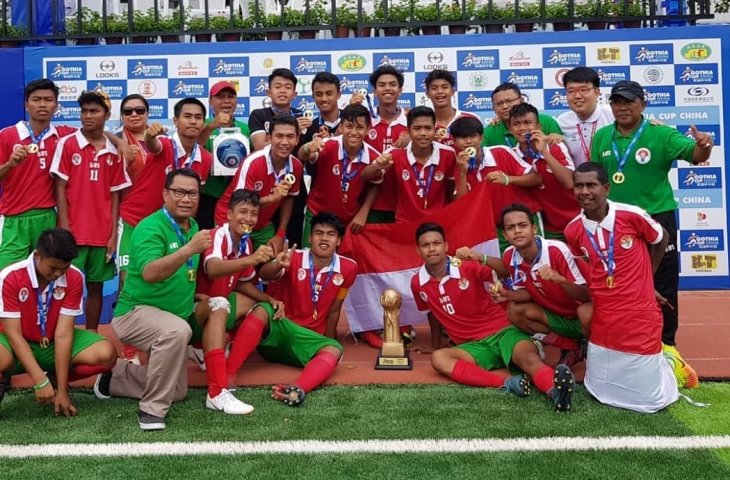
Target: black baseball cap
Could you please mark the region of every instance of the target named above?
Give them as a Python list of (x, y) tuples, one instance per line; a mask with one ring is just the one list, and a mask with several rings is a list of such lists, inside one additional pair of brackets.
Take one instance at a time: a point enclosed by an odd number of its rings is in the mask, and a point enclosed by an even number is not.
[(644, 100), (644, 89), (640, 84), (634, 81), (624, 80), (618, 82), (613, 86), (609, 97), (609, 101), (615, 99), (615, 97), (621, 97), (631, 101), (638, 99)]

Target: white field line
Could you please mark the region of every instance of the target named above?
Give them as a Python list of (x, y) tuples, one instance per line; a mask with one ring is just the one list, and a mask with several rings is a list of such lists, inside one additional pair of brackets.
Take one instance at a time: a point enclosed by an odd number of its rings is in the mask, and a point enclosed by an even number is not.
[(596, 438), (586, 437), (555, 437), (500, 439), (452, 439), (333, 441), (303, 440), (260, 442), (175, 442), (74, 444), (0, 445), (0, 458), (69, 457), (129, 457), (154, 456), (227, 455), (279, 454), (367, 454), (422, 453), (426, 454), (445, 453), (522, 452), (568, 451), (653, 450), (677, 450), (730, 448), (730, 435), (720, 436), (691, 436), (677, 437), (655, 436), (628, 436)]

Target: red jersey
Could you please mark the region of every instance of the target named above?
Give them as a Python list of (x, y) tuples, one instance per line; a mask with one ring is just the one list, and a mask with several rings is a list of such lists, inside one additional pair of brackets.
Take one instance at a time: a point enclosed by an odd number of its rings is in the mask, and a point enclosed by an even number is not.
[[(393, 147), (393, 145), (403, 133), (408, 133), (407, 120), (405, 110), (401, 109), (399, 116), (390, 123), (388, 123), (380, 117), (373, 118), (371, 129), (365, 141), (379, 152), (383, 152)], [(381, 185), (377, 196), (372, 207), (376, 210), (391, 211), (395, 210), (396, 197), (395, 196), (395, 184), (386, 179)]]
[(508, 247), (504, 252), (503, 261), (507, 267), (515, 290), (526, 289), (533, 301), (543, 308), (566, 318), (577, 318), (576, 310), (580, 303), (568, 296), (563, 287), (555, 282), (542, 280), (537, 273), (542, 266), (548, 266), (563, 276), (570, 282), (581, 285), (586, 285), (585, 280), (577, 265), (573, 255), (563, 242), (536, 237), (540, 241), (541, 247), (535, 260), (532, 264), (528, 264), (513, 246)]
[[(487, 182), (487, 175), (493, 171), (501, 171), (510, 176), (520, 176), (528, 174), (532, 171), (532, 167), (518, 156), (509, 147), (501, 146), (482, 147), (482, 161), (474, 170), (470, 170), (467, 174), (467, 185), (469, 190), (483, 182)], [(539, 205), (529, 189), (511, 184), (506, 186), (502, 184), (490, 183), (489, 188), (494, 220), (497, 225), (501, 225), (501, 212), (508, 205), (515, 203), (521, 203), (526, 205), (535, 213), (539, 210)]]
[(197, 274), (196, 292), (213, 297), (219, 296), (226, 297), (234, 290), (238, 282), (243, 282), (251, 280), (257, 275), (255, 269), (252, 265), (243, 270), (227, 276), (211, 278), (207, 275), (206, 265), (208, 260), (214, 258), (222, 260), (234, 260), (251, 255), (253, 248), (250, 238), (246, 237), (241, 239), (245, 248), (240, 251), (232, 238), (228, 222), (212, 231), (212, 245), (203, 253)]
[(343, 223), (348, 224), (360, 208), (360, 195), (369, 183), (361, 179), (361, 171), (375, 161), (379, 154), (371, 145), (365, 144), (356, 158), (343, 160), (346, 154), (344, 148), (342, 135), (336, 137), (332, 137), (325, 142), (323, 150), (319, 153), (316, 159), (318, 173), (313, 182), (307, 201), (307, 210), (313, 214), (317, 214), (323, 211), (333, 212)]
[(450, 122), (446, 125), (441, 125), (437, 122), (435, 127), (437, 132), (441, 129), (446, 130), (446, 135), (441, 139), (439, 143), (448, 146), (453, 147), (454, 143), (454, 138), (451, 134), (449, 128), (453, 122), (459, 118), (464, 117), (468, 117), (477, 119), (481, 121), (479, 117), (471, 113), (467, 112), (463, 112), (457, 109), (454, 116)]
[(67, 182), (66, 189), (66, 196), (68, 211), (69, 226), (78, 244), (88, 246), (106, 246), (112, 232), (117, 226), (113, 222), (111, 193), (119, 191), (130, 186), (131, 182), (124, 167), (123, 160), (109, 140), (105, 138), (106, 146), (97, 152), (80, 130), (59, 140), (51, 166), (50, 172)]
[[(39, 149), (37, 153), (28, 153), (25, 159), (18, 165), (10, 170), (0, 182), (1, 193), (0, 198), (0, 215), (4, 216), (17, 215), (33, 209), (51, 208), (56, 205), (53, 190), (53, 180), (49, 173), (50, 167), (59, 139), (73, 133), (76, 129), (65, 126), (56, 126), (52, 124), (39, 143)], [(0, 131), (0, 166), (6, 164), (16, 145), (22, 145), (26, 146), (32, 143), (31, 134), (26, 123), (21, 121)]]
[(472, 261), (464, 261), (460, 267), (449, 266), (446, 277), (438, 281), (427, 272), (425, 265), (411, 278), (411, 288), (418, 310), (422, 312), (430, 312), (446, 330), (451, 340), (458, 344), (479, 340), (496, 333), (510, 325), (505, 310), (491, 298), (485, 287), (485, 282), (494, 282), (492, 268)]
[(177, 134), (170, 137), (157, 137), (163, 147), (157, 155), (148, 154), (135, 182), (125, 196), (120, 206), (120, 216), (125, 222), (134, 227), (138, 224), (140, 220), (160, 209), (164, 202), (162, 194), (167, 173), (177, 166), (181, 168), (185, 166), (191, 168), (201, 177), (201, 181), (204, 185), (212, 168), (212, 156), (206, 149), (198, 144), (192, 159), (186, 154)]
[[(594, 305), (590, 341), (604, 347), (624, 352), (646, 355), (661, 352), (662, 316), (655, 296), (653, 274), (649, 250), (645, 244), (658, 244), (662, 239), (664, 229), (643, 210), (631, 205), (608, 201), (609, 209), (608, 215), (599, 223), (588, 219), (582, 214), (569, 223), (565, 230), (566, 241), (576, 256), (587, 256), (590, 266), (588, 282)], [(607, 286), (608, 269), (607, 263), (601, 257), (608, 259), (608, 247), (610, 238), (612, 241), (615, 267), (613, 271), (614, 289)], [(596, 252), (589, 239), (590, 234), (601, 251), (601, 256)]]
[(396, 149), (391, 152), (393, 157), (393, 164), (386, 174), (396, 186), (396, 223), (405, 222), (419, 219), (429, 210), (435, 210), (445, 207), (448, 201), (449, 192), (447, 188), (447, 180), (454, 180), (456, 165), (456, 156), (454, 150), (441, 144), (434, 142), (432, 155), (424, 165), (419, 164), (412, 152), (412, 143), (404, 149)]
[[(317, 271), (310, 262), (310, 249), (294, 251), (291, 260), (291, 265), (280, 278), (270, 283), (268, 293), (273, 297), (284, 302), (286, 306), (286, 317), (296, 323), (320, 334), (325, 335), (328, 314), (336, 298), (343, 298), (354, 282), (357, 274), (357, 264), (350, 258), (335, 254), (332, 264)], [(315, 291), (320, 291), (315, 303), (312, 293), (312, 275), (314, 275)], [(316, 303), (316, 319), (314, 314), (315, 308)]]
[[(581, 211), (572, 189), (562, 186), (544, 159), (533, 159), (522, 153), (518, 147), (514, 147), (515, 153), (532, 166), (542, 177), (542, 184), (537, 188), (532, 189), (533, 194), (540, 205), (543, 215), (545, 230), (549, 232), (562, 233), (567, 225)], [(559, 163), (572, 171), (574, 167), (572, 160), (566, 146), (562, 143), (550, 146), (550, 152)]]
[[(298, 195), (303, 177), (303, 167), (301, 161), (291, 154), (288, 161), (280, 171), (276, 172), (270, 156), (271, 146), (267, 145), (264, 149), (255, 152), (248, 156), (239, 167), (234, 177), (217, 203), (215, 211), (215, 220), (218, 225), (225, 223), (227, 219), (228, 204), (233, 192), (238, 189), (246, 189), (256, 191), (262, 198), (273, 193), (277, 183), (283, 181), (285, 175), (290, 173), (294, 175), (296, 179), (295, 183), (290, 187), (289, 196), (294, 197)], [(279, 207), (281, 202), (272, 204), (260, 208), (258, 220), (254, 230), (258, 231), (267, 225)]]
[(0, 272), (0, 318), (20, 318), (22, 335), (28, 342), (40, 342), (41, 336), (40, 319), (38, 315), (38, 293), (40, 293), (41, 303), (47, 305), (46, 324), (46, 337), (53, 341), (58, 321), (60, 315), (78, 316), (83, 313), (84, 276), (76, 267), (70, 266), (66, 273), (54, 281), (52, 290), (50, 283), (42, 292), (38, 292), (38, 281), (32, 252), (29, 257), (7, 267)]

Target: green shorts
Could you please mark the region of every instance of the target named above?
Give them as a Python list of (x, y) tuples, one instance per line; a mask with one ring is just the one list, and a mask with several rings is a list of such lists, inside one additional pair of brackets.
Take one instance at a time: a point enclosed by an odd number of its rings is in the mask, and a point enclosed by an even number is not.
[(386, 224), (395, 223), (395, 211), (378, 210), (370, 209), (366, 222), (368, 224)]
[(129, 264), (130, 256), (132, 249), (131, 237), (135, 227), (132, 226), (120, 218), (119, 221), (118, 235), (117, 254), (116, 264), (119, 272), (126, 272)]
[(252, 242), (253, 246), (253, 251), (255, 251), (261, 246), (266, 244), (274, 237), (275, 233), (275, 229), (273, 223), (269, 222), (266, 226), (259, 230), (254, 231), (250, 234), (250, 238)]
[(25, 259), (35, 247), (40, 234), (45, 230), (56, 226), (56, 211), (52, 208), (33, 209), (17, 215), (7, 216), (0, 216), (0, 271), (11, 264)]
[(570, 318), (564, 317), (546, 309), (543, 309), (548, 321), (548, 325), (550, 330), (562, 336), (570, 338), (575, 338), (579, 339), (584, 337), (581, 324), (578, 318)]
[[(510, 246), (504, 235), (504, 229), (502, 225), (497, 225), (497, 229), (498, 237), (499, 244), (500, 254), (503, 254), (506, 249)], [(536, 235), (543, 236), (543, 227), (542, 218), (539, 212), (533, 216), (533, 223), (537, 226), (537, 230)]]
[[(42, 370), (49, 372), (55, 371), (55, 343), (51, 342), (47, 348), (41, 348), (39, 344), (34, 342), (28, 342), (34, 357)], [(71, 358), (73, 358), (81, 352), (99, 341), (106, 340), (104, 336), (82, 329), (74, 328), (73, 340), (71, 351)], [(25, 372), (24, 368), (20, 362), (16, 360), (15, 366), (8, 372), (8, 375), (15, 375)], [(5, 333), (0, 333), (0, 345), (6, 348), (9, 352), (14, 353)]]
[(520, 369), (511, 364), (511, 358), (514, 350), (517, 344), (523, 341), (532, 342), (530, 336), (513, 326), (509, 326), (494, 334), (477, 341), (467, 342), (456, 346), (455, 348), (463, 350), (472, 356), (479, 367), (488, 370), (494, 370), (504, 368), (508, 368), (511, 370)]
[(106, 262), (106, 247), (92, 246), (78, 246), (78, 255), (72, 262), (73, 265), (83, 271), (87, 282), (96, 283), (102, 283), (112, 279), (116, 274), (116, 264), (112, 261)]
[[(269, 334), (258, 344), (258, 352), (268, 361), (299, 367), (304, 367), (323, 347), (334, 347), (342, 352), (343, 348), (336, 340), (321, 335), (286, 318), (279, 320), (271, 320), (269, 324)], [(273, 314), (273, 308), (268, 304), (261, 304), (269, 314), (270, 319)]]
[[(236, 292), (232, 292), (227, 296), (230, 306), (230, 311), (228, 314), (226, 321), (226, 331), (233, 331), (236, 327), (237, 317), (236, 319), (237, 297)], [(187, 323), (191, 326), (192, 334), (189, 344), (196, 344), (202, 342), (203, 328), (197, 320), (194, 309), (193, 311), (187, 319)]]

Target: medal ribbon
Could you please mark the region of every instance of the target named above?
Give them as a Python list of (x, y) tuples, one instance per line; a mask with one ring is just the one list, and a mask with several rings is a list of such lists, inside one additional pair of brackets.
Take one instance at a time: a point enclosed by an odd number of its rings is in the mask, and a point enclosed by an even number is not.
[[(417, 162), (411, 165), (414, 177), (419, 187), (423, 192), (423, 198), (425, 203), (430, 190), (436, 167), (436, 165), (431, 165), (429, 175), (425, 185), (421, 178), (416, 167)], [(425, 169), (426, 165), (422, 168)]]
[(173, 156), (174, 158), (175, 170), (179, 170), (181, 168), (189, 168), (197, 154), (199, 146), (197, 142), (193, 146), (191, 153), (188, 157), (186, 157), (181, 166), (180, 165), (180, 160), (177, 153), (178, 151), (177, 144), (171, 136), (171, 140), (173, 147), (174, 151)]
[[(341, 164), (341, 189), (344, 195), (348, 190), (348, 186), (349, 182), (357, 176), (358, 172), (357, 168), (353, 169), (352, 166), (352, 162), (349, 162), (349, 156), (346, 150), (343, 145), (343, 158), (340, 160)], [(361, 162), (364, 151), (364, 145), (358, 153), (357, 162)]]
[(531, 134), (528, 133), (524, 135), (527, 142), (527, 152), (530, 158), (535, 159), (540, 159), (544, 158), (543, 155), (536, 151), (533, 146), (531, 142), (532, 138)]
[[(511, 265), (514, 271), (511, 278), (508, 282), (508, 289), (514, 289), (513, 287), (525, 281), (526, 279), (526, 275), (519, 268), (521, 262), (517, 262), (517, 251), (515, 248), (511, 261)], [(530, 272), (540, 259), (542, 255), (542, 239), (538, 236), (534, 236), (537, 249), (537, 253), (530, 267)]]
[[(180, 227), (165, 207), (162, 207), (162, 211), (168, 220), (171, 224), (180, 242), (180, 248), (186, 244), (186, 240)], [(188, 271), (194, 271), (194, 265), (192, 257), (189, 257), (186, 261)]]
[(614, 232), (610, 231), (608, 242), (606, 255), (603, 254), (595, 238), (588, 229), (584, 225), (584, 229), (593, 249), (597, 254), (607, 267), (608, 276), (610, 277), (614, 276), (615, 265), (614, 256)]
[[(275, 180), (275, 184), (276, 184), (280, 183), (283, 178), (287, 175), (291, 173), (290, 162), (288, 159), (285, 165), (284, 172), (284, 174), (280, 173), (274, 172)], [(274, 164), (273, 159), (270, 152), (269, 155), (269, 161), (271, 162), (272, 168)]]
[[(633, 148), (645, 129), (649, 123), (645, 118), (637, 131), (635, 131), (627, 148), (622, 156), (619, 155), (618, 147), (614, 139), (612, 142), (612, 147), (614, 155), (618, 163), (617, 173), (622, 173), (624, 167)], [(617, 131), (614, 124), (614, 138)]]
[(38, 318), (41, 334), (41, 338), (47, 338), (46, 326), (48, 313), (53, 299), (53, 293), (55, 285), (55, 281), (53, 281), (48, 284), (47, 291), (46, 300), (44, 303), (42, 293), (39, 288), (35, 288), (37, 300), (37, 306)]
[(584, 137), (583, 132), (582, 125), (584, 124), (578, 123), (576, 126), (577, 130), (580, 134), (579, 136), (581, 147), (587, 161), (591, 161), (591, 147), (592, 139), (595, 133), (597, 126), (597, 120), (592, 122), (592, 128), (591, 133), (589, 139), (587, 143)]
[(245, 255), (246, 254), (247, 246), (250, 235), (249, 233), (244, 233), (241, 237), (238, 250), (237, 258), (239, 258)]
[(315, 272), (315, 266), (311, 252), (310, 250), (309, 255), (310, 270), (309, 274), (311, 291), (311, 297), (314, 314), (317, 315), (317, 305), (320, 293), (329, 283), (334, 273), (335, 256), (333, 255), (325, 281), (321, 285), (315, 280), (318, 276)]
[(376, 112), (373, 106), (373, 104), (370, 95), (366, 92), (365, 96), (369, 112), (370, 112), (372, 118), (377, 118), (376, 116)]
[(27, 129), (29, 133), (31, 139), (31, 143), (35, 144), (39, 144), (42, 140), (45, 135), (50, 131), (50, 125), (45, 128), (38, 136), (35, 136), (33, 131), (29, 122), (23, 122)]

